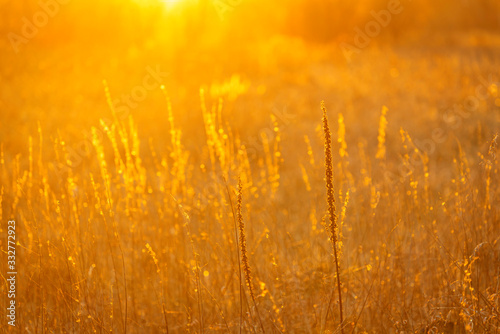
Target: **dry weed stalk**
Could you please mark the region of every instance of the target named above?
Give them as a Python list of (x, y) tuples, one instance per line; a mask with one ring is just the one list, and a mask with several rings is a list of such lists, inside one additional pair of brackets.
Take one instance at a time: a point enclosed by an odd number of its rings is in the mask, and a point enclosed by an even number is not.
[(245, 279), (249, 292), (250, 296), (255, 307), (256, 313), (263, 333), (265, 333), (264, 327), (262, 322), (258, 308), (255, 299), (255, 295), (252, 283), (251, 271), (248, 259), (248, 254), (246, 245), (246, 241), (245, 228), (243, 219), (242, 214), (242, 186), (241, 177), (238, 180), (238, 189), (236, 209), (237, 211), (237, 217), (239, 233), (239, 243), (241, 254), (241, 261), (243, 268)]
[(331, 133), (328, 122), (326, 109), (323, 101), (321, 104), (321, 108), (323, 112), (323, 127), (325, 138), (325, 156), (326, 182), (327, 198), (328, 212), (330, 239), (334, 253), (334, 258), (336, 270), (338, 294), (339, 296), (339, 309), (341, 332), (343, 334), (343, 315), (342, 306), (341, 285), (338, 252), (338, 241), (337, 232), (338, 228), (337, 223), (337, 217), (335, 213), (335, 203), (333, 183), (333, 170), (332, 147)]

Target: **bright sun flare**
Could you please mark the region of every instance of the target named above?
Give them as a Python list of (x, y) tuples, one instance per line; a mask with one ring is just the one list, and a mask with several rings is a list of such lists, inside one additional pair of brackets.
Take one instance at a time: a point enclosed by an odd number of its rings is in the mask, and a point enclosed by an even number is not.
[(166, 8), (171, 8), (183, 2), (185, 0), (160, 0), (160, 2), (164, 3)]
[(143, 5), (150, 5), (154, 3), (159, 4), (157, 3), (163, 4), (165, 8), (170, 9), (177, 6), (178, 5), (187, 1), (185, 0), (134, 0), (137, 2)]

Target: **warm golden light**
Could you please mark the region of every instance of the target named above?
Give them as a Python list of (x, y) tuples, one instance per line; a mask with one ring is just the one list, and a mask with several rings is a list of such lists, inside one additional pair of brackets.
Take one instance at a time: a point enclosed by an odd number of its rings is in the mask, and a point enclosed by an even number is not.
[(184, 3), (188, 1), (185, 0), (158, 0), (165, 5), (165, 7), (170, 9), (171, 8), (184, 2)]
[(77, 1), (62, 0), (0, 1), (0, 237), (3, 316), (0, 325), (4, 333), (355, 333), (500, 333), (499, 311), (500, 263), (500, 155), (498, 143), (500, 124), (500, 1), (400, 0), (129, 0)]

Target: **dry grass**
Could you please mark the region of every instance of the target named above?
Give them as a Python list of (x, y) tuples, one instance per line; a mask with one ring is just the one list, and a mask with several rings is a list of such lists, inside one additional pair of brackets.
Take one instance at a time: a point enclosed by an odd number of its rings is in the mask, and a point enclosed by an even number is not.
[[(344, 331), (408, 331), (427, 330), (491, 332), (498, 327), (498, 167), (496, 139), (485, 141), (477, 156), (457, 138), (444, 176), (427, 153), (419, 150), (406, 130), (400, 130), (401, 144), (392, 143), (382, 155), (385, 123), (380, 121), (379, 145), (359, 144), (358, 159), (348, 148), (344, 138), (339, 138), (339, 154), (335, 159), (324, 112), (327, 192), (321, 191), (320, 138), (307, 140), (309, 148), (301, 152), (301, 169), (282, 163), (280, 138), (263, 136), (264, 147), (255, 160), (250, 160), (240, 137), (205, 107), (206, 134), (211, 142), (191, 153), (182, 145), (183, 138), (170, 113), (170, 145), (161, 153), (142, 142), (132, 117), (93, 129), (92, 147), (87, 147), (95, 158), (58, 176), (53, 165), (70, 160), (68, 145), (59, 135), (52, 140), (56, 163), (46, 163), (43, 131), (37, 138), (30, 138), (29, 157), (2, 155), (2, 217), (15, 216), (22, 224), (19, 230), (20, 306), (19, 324), (31, 330), (82, 332), (129, 331), (203, 332), (222, 331), (314, 332), (323, 327), (326, 331), (338, 330), (341, 320), (330, 307), (342, 309), (342, 304), (330, 303), (333, 282), (339, 278), (337, 294), (345, 296)], [(223, 178), (235, 183), (234, 175), (240, 175), (235, 213), (231, 212)], [(334, 209), (335, 197), (344, 202), (338, 227)], [(251, 300), (239, 299), (241, 279), (245, 282)], [(235, 214), (238, 225), (239, 245), (230, 222)], [(326, 230), (333, 245), (334, 263), (327, 246)], [(237, 278), (240, 260), (244, 277)], [(336, 254), (343, 242), (343, 257)], [(326, 213), (324, 225), (318, 223)], [(340, 190), (334, 197), (333, 186)], [(308, 184), (296, 184), (303, 178)], [(387, 130), (387, 137), (397, 138)]]
[[(0, 332), (17, 331), (26, 333), (500, 333), (500, 163), (497, 133), (500, 128), (498, 33), (458, 36), (421, 45), (408, 38), (398, 43), (383, 35), (348, 65), (334, 42), (322, 44), (273, 32), (259, 38), (239, 38), (259, 10), (242, 20), (241, 31), (232, 28), (219, 41), (217, 28), (210, 37), (195, 34), (199, 26), (181, 25), (183, 39), (168, 24), (175, 21), (154, 8), (151, 12), (125, 6), (128, 20), (144, 20), (143, 30), (124, 24), (122, 35), (83, 44), (66, 44), (60, 27), (75, 19), (74, 31), (78, 36), (87, 4), (70, 4), (17, 56), (3, 51), (0, 83), (0, 242), (3, 251), (6, 243), (6, 220), (16, 219), (18, 289), (16, 330), (0, 321)], [(142, 84), (147, 65), (170, 74), (125, 113), (125, 97)], [(407, 9), (393, 22), (397, 32), (416, 9)], [(238, 9), (227, 20), (229, 27), (240, 27)], [(2, 297), (6, 291), (6, 259), (2, 261)], [(240, 13), (265, 2), (242, 2)], [(425, 11), (418, 11), (417, 20), (425, 21)], [(146, 23), (165, 20), (165, 26)], [(323, 111), (317, 106), (324, 99)]]
[[(325, 138), (325, 142), (324, 146), (325, 150), (325, 178), (327, 198), (328, 220), (328, 225), (329, 238), (332, 245), (336, 276), (338, 296), (340, 329), (341, 333), (345, 333), (344, 332), (342, 298), (342, 291), (340, 275), (339, 260), (341, 250), (339, 247), (339, 228), (338, 228), (335, 204), (334, 191), (332, 144), (331, 134), (328, 122), (327, 111), (324, 105), (324, 102), (321, 103), (321, 108), (323, 112), (323, 129)], [(330, 306), (330, 300), (325, 318), (328, 318), (328, 313)]]

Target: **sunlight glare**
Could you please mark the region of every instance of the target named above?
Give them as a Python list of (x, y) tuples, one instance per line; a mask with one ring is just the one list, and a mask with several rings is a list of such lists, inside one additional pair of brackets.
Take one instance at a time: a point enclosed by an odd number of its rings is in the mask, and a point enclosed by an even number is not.
[(183, 2), (185, 2), (185, 0), (160, 0), (160, 2), (164, 4), (164, 6), (168, 9), (170, 9), (178, 5)]
[(188, 2), (186, 1), (188, 0), (134, 0), (138, 3), (144, 6), (152, 5), (156, 4), (160, 4), (164, 6), (164, 8), (169, 9), (173, 9), (174, 7), (178, 7), (179, 4)]

